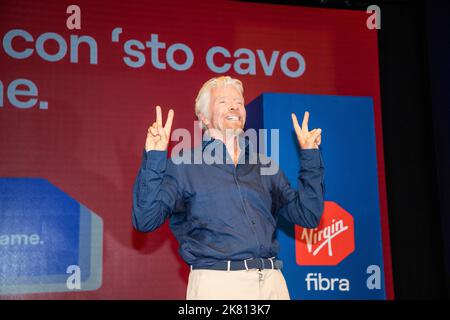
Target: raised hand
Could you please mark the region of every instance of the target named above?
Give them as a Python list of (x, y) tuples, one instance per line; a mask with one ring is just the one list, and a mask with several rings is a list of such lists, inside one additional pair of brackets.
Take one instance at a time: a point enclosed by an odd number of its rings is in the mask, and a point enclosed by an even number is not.
[(156, 150), (163, 151), (167, 150), (170, 138), (171, 129), (174, 115), (174, 111), (170, 108), (168, 115), (167, 120), (163, 128), (162, 123), (162, 112), (160, 106), (156, 106), (156, 120), (148, 129), (148, 131), (145, 146), (145, 151)]
[(301, 149), (318, 149), (321, 142), (321, 132), (322, 132), (320, 128), (308, 131), (309, 112), (305, 112), (301, 128), (298, 122), (296, 115), (292, 112), (292, 118), (293, 124), (297, 137)]

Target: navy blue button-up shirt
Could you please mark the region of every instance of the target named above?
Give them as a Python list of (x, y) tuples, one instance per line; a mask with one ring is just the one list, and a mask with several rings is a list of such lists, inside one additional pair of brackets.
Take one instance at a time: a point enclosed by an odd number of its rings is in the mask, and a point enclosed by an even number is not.
[[(157, 229), (169, 217), (170, 226), (180, 245), (179, 252), (185, 262), (198, 268), (210, 266), (219, 261), (277, 257), (279, 249), (278, 242), (275, 238), (275, 232), (278, 216), (282, 215), (290, 222), (308, 228), (314, 228), (318, 226), (323, 210), (324, 187), (323, 183), (324, 167), (319, 149), (300, 150), (301, 169), (299, 170), (298, 189), (292, 188), (285, 175), (279, 167), (273, 175), (261, 175), (261, 168), (275, 165), (262, 155), (254, 152), (251, 144), (242, 138), (239, 143), (243, 146), (238, 165), (223, 161), (223, 164), (179, 164), (179, 158), (167, 158), (167, 151), (144, 151), (142, 164), (134, 185), (133, 196), (132, 221), (135, 228), (143, 233)], [(222, 145), (224, 160), (231, 159), (222, 141), (213, 139), (203, 142), (200, 147), (203, 153), (209, 144)], [(191, 149), (189, 155), (192, 159), (196, 149)], [(253, 156), (256, 161), (249, 161)]]

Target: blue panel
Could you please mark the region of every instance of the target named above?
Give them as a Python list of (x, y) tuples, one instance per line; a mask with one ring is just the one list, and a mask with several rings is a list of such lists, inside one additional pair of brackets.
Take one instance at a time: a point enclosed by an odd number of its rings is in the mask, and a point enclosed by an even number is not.
[(29, 276), (42, 276), (66, 274), (67, 265), (78, 264), (78, 256), (80, 207), (77, 202), (43, 179), (24, 179), (2, 178), (0, 182), (0, 253), (1, 283), (5, 284), (11, 281), (17, 281), (16, 277)]
[[(296, 262), (295, 253), (294, 226), (283, 219), (279, 219), (279, 230), (277, 235), (281, 248), (279, 256), (285, 263), (284, 272), (292, 299), (385, 299), (381, 230), (377, 170), (376, 145), (372, 99), (368, 97), (356, 97), (290, 94), (267, 93), (252, 101), (247, 107), (249, 128), (280, 129), (280, 164), (294, 188), (296, 188), (299, 166), (299, 146), (292, 126), (291, 113), (295, 112), (301, 124), (304, 112), (310, 111), (309, 129), (322, 128), (322, 139), (321, 150), (325, 165), (325, 200), (335, 202), (353, 215), (355, 228), (355, 251), (336, 266), (299, 266)], [(348, 279), (350, 284), (350, 291), (340, 291), (336, 286), (334, 290), (307, 290), (305, 279), (308, 273), (321, 273), (322, 277)], [(366, 283), (369, 276), (366, 271), (369, 265), (378, 265), (381, 269), (381, 289), (369, 289)]]

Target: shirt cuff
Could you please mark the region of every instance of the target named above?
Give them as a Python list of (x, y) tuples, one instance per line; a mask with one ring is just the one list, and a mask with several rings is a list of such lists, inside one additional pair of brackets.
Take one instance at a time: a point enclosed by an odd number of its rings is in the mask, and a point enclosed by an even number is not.
[(320, 149), (301, 149), (300, 152), (301, 165), (303, 169), (308, 169), (323, 168), (323, 161), (321, 155)]
[(142, 165), (144, 169), (150, 169), (155, 171), (160, 172), (164, 171), (166, 169), (167, 157), (167, 151), (153, 150), (147, 151), (146, 152), (144, 148), (143, 155)]

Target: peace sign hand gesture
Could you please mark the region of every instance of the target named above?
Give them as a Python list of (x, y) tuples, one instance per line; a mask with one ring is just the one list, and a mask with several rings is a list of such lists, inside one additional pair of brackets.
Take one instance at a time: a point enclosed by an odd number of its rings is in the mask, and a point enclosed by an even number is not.
[(163, 128), (162, 123), (162, 112), (160, 106), (156, 106), (156, 121), (148, 129), (148, 131), (145, 146), (145, 151), (156, 150), (163, 151), (167, 150), (170, 138), (171, 129), (174, 115), (174, 111), (170, 108), (166, 122)]
[(305, 112), (302, 124), (302, 128), (298, 123), (296, 115), (292, 112), (292, 118), (293, 124), (301, 149), (318, 149), (321, 142), (321, 129), (315, 129), (308, 131), (309, 112)]

